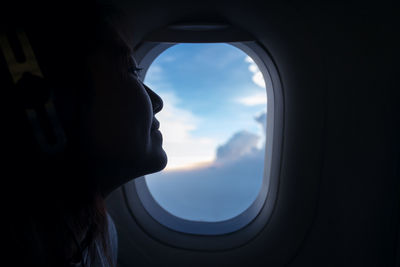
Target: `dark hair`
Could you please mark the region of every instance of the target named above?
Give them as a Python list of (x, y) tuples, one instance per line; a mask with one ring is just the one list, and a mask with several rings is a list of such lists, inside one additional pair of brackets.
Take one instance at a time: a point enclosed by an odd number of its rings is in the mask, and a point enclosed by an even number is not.
[[(79, 107), (90, 102), (91, 81), (85, 67), (85, 59), (97, 46), (106, 41), (110, 32), (110, 22), (117, 12), (108, 6), (101, 6), (92, 4), (83, 6), (70, 4), (69, 8), (61, 6), (56, 10), (43, 12), (39, 7), (29, 11), (36, 17), (41, 19), (32, 20), (32, 16), (26, 16), (24, 21), (5, 28), (9, 32), (21, 27), (29, 38), (45, 78), (36, 82), (34, 78), (23, 78), (16, 87), (9, 80), (7, 93), (8, 120), (4, 120), (6, 130), (10, 131), (4, 147), (8, 161), (6, 166), (7, 174), (5, 189), (10, 193), (6, 196), (12, 203), (5, 212), (9, 215), (8, 220), (10, 229), (8, 236), (10, 253), (26, 265), (49, 266), (66, 266), (82, 257), (83, 250), (88, 249), (90, 257), (95, 255), (95, 241), (100, 240), (111, 267), (111, 259), (108, 253), (108, 230), (106, 210), (103, 197), (97, 187), (93, 176), (80, 145), (83, 141), (80, 135), (81, 123)], [(25, 114), (26, 102), (30, 101), (23, 91), (27, 88), (38, 92), (44, 88), (55, 91), (47, 94), (58, 96), (59, 102), (66, 102), (72, 106), (71, 111), (59, 114), (68, 141), (63, 150), (55, 154), (44, 153), (33, 136), (31, 127)], [(4, 58), (0, 58), (1, 64), (4, 70)]]

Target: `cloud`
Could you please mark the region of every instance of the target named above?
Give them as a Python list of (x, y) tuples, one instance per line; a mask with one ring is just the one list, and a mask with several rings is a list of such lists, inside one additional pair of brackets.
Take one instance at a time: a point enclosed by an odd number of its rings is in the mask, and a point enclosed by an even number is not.
[(255, 119), (262, 127), (264, 135), (266, 134), (267, 120), (267, 114), (266, 112), (262, 112), (262, 113), (255, 117)]
[(258, 93), (240, 98), (239, 97), (236, 101), (240, 103), (241, 104), (248, 106), (265, 105), (267, 104), (267, 100), (266, 93), (264, 92), (260, 92)]
[(260, 125), (263, 131), (263, 137), (247, 131), (240, 131), (233, 134), (230, 138), (225, 144), (221, 145), (217, 148), (216, 157), (216, 162), (221, 163), (225, 163), (229, 161), (234, 161), (243, 157), (244, 156), (256, 153), (256, 149), (257, 150), (263, 149), (265, 144), (266, 126), (266, 122), (267, 116), (266, 112), (263, 112), (258, 115), (254, 117), (255, 121)]
[[(237, 98), (236, 101), (237, 102), (243, 105), (248, 106), (266, 105), (267, 103), (267, 97), (266, 92), (267, 91), (263, 90), (241, 97)], [(246, 56), (245, 61), (246, 62), (250, 64), (248, 67), (249, 70), (252, 74), (252, 79), (253, 83), (257, 85), (259, 87), (265, 89), (266, 87), (264, 79), (262, 74), (255, 62), (248, 56)]]
[(262, 88), (266, 88), (265, 82), (262, 74), (258, 67), (251, 57), (247, 56), (245, 59), (245, 62), (250, 63), (249, 68), (248, 66), (249, 71), (253, 73), (252, 80), (255, 84)]
[(256, 149), (257, 144), (260, 137), (252, 133), (245, 131), (241, 131), (236, 133), (228, 140), (226, 144), (222, 145), (217, 148), (217, 162), (223, 162), (235, 160), (245, 155), (250, 154)]
[(168, 156), (168, 164), (166, 169), (173, 169), (191, 166), (204, 162), (210, 162), (214, 160), (214, 149), (216, 146), (216, 141), (211, 138), (201, 138), (192, 136), (192, 132), (197, 129), (201, 119), (189, 111), (179, 107), (180, 100), (171, 92), (166, 93), (161, 93), (160, 95), (164, 102), (164, 107), (162, 111), (156, 115), (157, 118), (160, 122), (160, 130), (163, 136), (163, 147)]

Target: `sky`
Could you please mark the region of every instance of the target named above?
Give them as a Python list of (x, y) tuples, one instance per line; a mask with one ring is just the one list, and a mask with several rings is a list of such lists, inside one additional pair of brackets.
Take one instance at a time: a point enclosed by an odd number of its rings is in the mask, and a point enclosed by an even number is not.
[(256, 197), (261, 185), (263, 171), (267, 99), (264, 79), (255, 62), (241, 50), (228, 44), (178, 44), (164, 51), (151, 65), (146, 74), (144, 82), (164, 100), (164, 109), (155, 116), (160, 122), (160, 130), (163, 136), (163, 147), (168, 156), (168, 164), (164, 171), (145, 177), (150, 191), (157, 202), (165, 209), (176, 216), (190, 220), (203, 221), (221, 221), (234, 217), (249, 207)]

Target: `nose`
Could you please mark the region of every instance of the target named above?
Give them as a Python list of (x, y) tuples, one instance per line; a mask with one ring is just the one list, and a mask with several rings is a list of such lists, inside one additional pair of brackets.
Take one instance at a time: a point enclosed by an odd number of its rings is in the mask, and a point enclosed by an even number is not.
[(150, 98), (152, 105), (154, 114), (155, 114), (162, 110), (163, 106), (163, 102), (160, 96), (158, 95), (147, 86), (145, 84), (144, 86)]

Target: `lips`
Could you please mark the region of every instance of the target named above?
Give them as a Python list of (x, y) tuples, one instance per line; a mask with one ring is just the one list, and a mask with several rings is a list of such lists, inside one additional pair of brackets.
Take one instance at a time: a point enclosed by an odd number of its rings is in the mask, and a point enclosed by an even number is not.
[(159, 121), (158, 120), (154, 118), (153, 121), (152, 125), (151, 126), (151, 130), (158, 130), (160, 125)]

